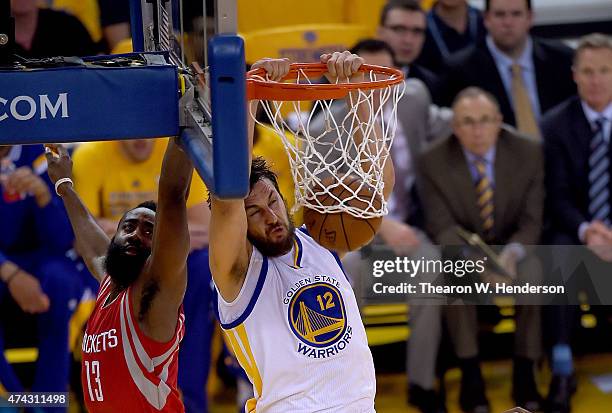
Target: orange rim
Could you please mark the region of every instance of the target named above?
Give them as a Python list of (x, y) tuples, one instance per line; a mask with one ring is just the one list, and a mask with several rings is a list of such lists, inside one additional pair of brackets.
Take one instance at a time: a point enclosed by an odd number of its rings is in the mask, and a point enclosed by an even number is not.
[(372, 72), (382, 75), (388, 75), (386, 79), (380, 80), (338, 84), (311, 84), (281, 83), (283, 82), (296, 79), (303, 74), (310, 79), (317, 79), (323, 76), (327, 71), (327, 65), (322, 63), (292, 63), (288, 74), (279, 82), (268, 81), (264, 80), (266, 72), (261, 68), (252, 70), (247, 73), (247, 96), (249, 100), (304, 101), (337, 99), (344, 98), (350, 91), (380, 89), (401, 83), (404, 79), (403, 74), (400, 70), (386, 67), (371, 65), (362, 65), (358, 70), (362, 72)]

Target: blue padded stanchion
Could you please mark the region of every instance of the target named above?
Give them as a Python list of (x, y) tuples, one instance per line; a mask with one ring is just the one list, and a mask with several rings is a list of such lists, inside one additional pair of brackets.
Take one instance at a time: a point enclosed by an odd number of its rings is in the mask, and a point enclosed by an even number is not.
[(0, 144), (28, 144), (52, 142), (70, 142), (175, 136), (179, 134), (178, 75), (176, 66), (168, 64), (134, 67), (99, 67), (94, 65), (22, 70), (0, 70)]
[(210, 67), (210, 81), (212, 114), (213, 148), (214, 188), (215, 194), (221, 198), (243, 198), (249, 193), (249, 184), (248, 180), (250, 165), (248, 165), (247, 113), (246, 90), (246, 70), (243, 39), (234, 34), (220, 34), (210, 39), (208, 47), (208, 56)]

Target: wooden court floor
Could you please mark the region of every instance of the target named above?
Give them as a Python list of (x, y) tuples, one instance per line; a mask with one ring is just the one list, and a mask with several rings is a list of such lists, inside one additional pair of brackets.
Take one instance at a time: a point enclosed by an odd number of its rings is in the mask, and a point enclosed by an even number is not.
[[(605, 394), (590, 380), (595, 376), (612, 373), (612, 353), (606, 354), (582, 356), (576, 360), (576, 368), (578, 379), (578, 390), (573, 399), (573, 408), (572, 413), (612, 413), (612, 393)], [(511, 387), (511, 361), (483, 362), (483, 372), (487, 386), (487, 394), (492, 406), (492, 413), (500, 413), (512, 407), (512, 401), (510, 397)], [(418, 413), (418, 410), (409, 407), (406, 403), (405, 376), (401, 374), (386, 374), (377, 376), (377, 387), (376, 408), (378, 413)], [(446, 373), (447, 392), (447, 406), (450, 413), (461, 413), (458, 404), (458, 398), (460, 379), (459, 369), (453, 369)], [(228, 402), (211, 401), (211, 413), (236, 413), (237, 409)], [(546, 384), (550, 377), (539, 377), (541, 394), (546, 391)]]

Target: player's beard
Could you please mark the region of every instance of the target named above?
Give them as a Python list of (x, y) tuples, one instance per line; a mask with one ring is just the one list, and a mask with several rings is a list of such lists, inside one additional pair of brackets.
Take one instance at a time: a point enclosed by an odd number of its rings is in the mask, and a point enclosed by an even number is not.
[(128, 255), (126, 252), (128, 245), (118, 245), (113, 237), (108, 248), (105, 261), (106, 271), (118, 289), (121, 290), (128, 288), (138, 277), (142, 271), (146, 261), (151, 254), (151, 250), (141, 245), (132, 243), (131, 246), (136, 247), (138, 251), (136, 255)]
[(290, 251), (292, 246), (295, 235), (295, 226), (289, 214), (287, 214), (288, 218), (288, 224), (280, 223), (268, 229), (268, 233), (272, 232), (278, 225), (282, 226), (286, 231), (286, 235), (282, 240), (275, 242), (269, 240), (269, 239), (251, 234), (247, 236), (250, 242), (266, 257), (278, 257)]

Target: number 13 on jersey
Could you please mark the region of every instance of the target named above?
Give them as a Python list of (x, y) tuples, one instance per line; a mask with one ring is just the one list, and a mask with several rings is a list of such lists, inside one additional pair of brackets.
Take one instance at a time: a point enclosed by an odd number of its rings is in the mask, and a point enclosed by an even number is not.
[(90, 362), (85, 360), (86, 373), (88, 389), (90, 400), (99, 402), (103, 401), (103, 394), (101, 385), (100, 374), (100, 365), (99, 361), (94, 360)]

